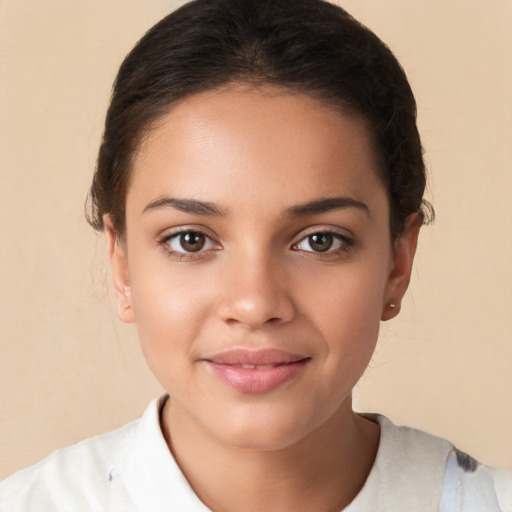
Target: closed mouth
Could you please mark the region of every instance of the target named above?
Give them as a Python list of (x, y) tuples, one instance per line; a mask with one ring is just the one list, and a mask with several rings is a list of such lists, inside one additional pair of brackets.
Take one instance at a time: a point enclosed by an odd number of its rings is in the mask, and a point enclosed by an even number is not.
[(215, 376), (235, 390), (239, 392), (251, 394), (260, 394), (270, 392), (281, 387), (301, 374), (307, 364), (312, 358), (308, 356), (299, 355), (276, 349), (266, 349), (255, 351), (244, 349), (235, 349), (209, 356), (203, 359)]
[(278, 349), (270, 349), (250, 350), (237, 348), (212, 355), (204, 358), (204, 360), (217, 364), (250, 369), (271, 369), (277, 366), (295, 363), (311, 358), (307, 356), (292, 353)]

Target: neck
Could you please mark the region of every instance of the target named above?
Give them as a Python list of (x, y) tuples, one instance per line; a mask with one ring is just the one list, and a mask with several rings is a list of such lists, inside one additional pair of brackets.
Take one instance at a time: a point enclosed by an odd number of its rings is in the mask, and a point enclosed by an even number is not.
[(331, 418), (310, 434), (289, 446), (275, 450), (262, 450), (246, 449), (227, 445), (219, 441), (189, 418), (169, 399), (165, 405), (162, 415), (162, 427), (167, 443), (185, 476), (202, 502), (215, 512), (233, 512), (243, 510), (248, 512), (307, 511), (339, 511), (349, 504), (361, 489), (372, 467), (378, 447), (380, 430), (378, 425), (352, 413), (350, 397)]

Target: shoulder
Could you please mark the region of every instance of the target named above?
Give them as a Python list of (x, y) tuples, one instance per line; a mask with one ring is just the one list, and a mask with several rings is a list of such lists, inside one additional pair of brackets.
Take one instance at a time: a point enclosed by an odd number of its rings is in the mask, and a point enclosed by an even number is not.
[(0, 512), (141, 512), (162, 512), (172, 510), (176, 512), (203, 512), (207, 510), (193, 491), (170, 452), (160, 427), (160, 412), (169, 396), (165, 395), (152, 401), (141, 418), (115, 431), (88, 439), (77, 444), (57, 451), (36, 465), (16, 473), (0, 484)]
[(490, 512), (512, 512), (512, 472), (488, 467), (456, 449), (451, 442), (414, 428), (395, 425), (382, 415), (362, 415), (381, 425), (381, 439), (374, 466), (360, 494), (354, 501), (351, 511), (378, 509), (384, 502), (389, 510), (399, 511), (403, 510), (453, 512), (485, 511)]
[(444, 439), (427, 433), (421, 430), (405, 426), (398, 426), (382, 415), (373, 415), (374, 420), (381, 425), (381, 439), (376, 461), (394, 481), (398, 476), (406, 479), (408, 486), (413, 479), (417, 481), (429, 482), (430, 486), (442, 481), (445, 469), (446, 460), (449, 454), (454, 448), (452, 443)]
[[(467, 454), (458, 449), (450, 442), (417, 429), (406, 427), (397, 427), (385, 418), (380, 417), (381, 426), (387, 429), (387, 436), (393, 439), (393, 447), (397, 452), (402, 454), (402, 459), (407, 459), (408, 472), (416, 474), (417, 478), (433, 484), (430, 488), (440, 490), (439, 504), (439, 512), (463, 512), (477, 510), (489, 512), (512, 512), (512, 471), (486, 466)], [(442, 470), (442, 481), (441, 486), (435, 485), (435, 481), (439, 482), (439, 471)]]
[[(104, 510), (118, 510), (129, 511), (129, 499), (121, 480), (115, 477), (116, 462), (121, 458), (134, 437), (138, 422), (133, 422), (117, 430), (88, 439), (71, 446), (56, 451), (39, 463), (13, 474), (0, 484), (0, 509), (4, 512), (50, 511), (79, 510), (97, 511)], [(119, 502), (124, 508), (118, 508), (115, 501)]]
[(379, 423), (381, 428), (381, 438), (374, 465), (365, 485), (367, 492), (365, 506), (359, 510), (370, 509), (386, 504), (386, 510), (402, 511), (411, 510), (418, 512), (437, 510), (439, 505), (447, 457), (453, 448), (453, 444), (448, 441), (411, 427), (394, 425), (390, 420), (381, 415), (365, 415), (370, 419)]
[(456, 512), (470, 510), (485, 510), (491, 512), (512, 512), (512, 471), (486, 466), (460, 450), (454, 449), (450, 453), (447, 460), (440, 508), (440, 512)]

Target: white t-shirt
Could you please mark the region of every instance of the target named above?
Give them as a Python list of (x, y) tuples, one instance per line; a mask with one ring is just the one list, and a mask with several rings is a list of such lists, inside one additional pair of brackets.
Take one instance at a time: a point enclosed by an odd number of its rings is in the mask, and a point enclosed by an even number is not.
[[(198, 499), (169, 451), (160, 428), (159, 414), (167, 396), (151, 403), (142, 418), (115, 431), (88, 439), (72, 446), (57, 451), (37, 464), (14, 474), (0, 484), (0, 512), (209, 512), (208, 508)], [(363, 488), (344, 512), (393, 511), (402, 512), (512, 512), (512, 472), (487, 467), (455, 449), (449, 442), (408, 427), (397, 427), (383, 416), (371, 415), (372, 419), (381, 425), (381, 438), (375, 462)]]

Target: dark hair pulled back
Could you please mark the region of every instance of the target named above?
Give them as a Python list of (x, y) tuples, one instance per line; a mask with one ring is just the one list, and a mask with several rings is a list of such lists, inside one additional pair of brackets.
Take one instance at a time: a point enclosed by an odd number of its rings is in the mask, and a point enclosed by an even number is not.
[(133, 156), (142, 139), (157, 119), (169, 110), (173, 103), (189, 95), (234, 82), (275, 85), (310, 95), (344, 111), (361, 115), (368, 120), (373, 130), (381, 178), (387, 187), (390, 200), (390, 232), (394, 238), (402, 232), (406, 217), (417, 211), (424, 217), (431, 209), (423, 200), (426, 178), (421, 144), (416, 125), (416, 103), (403, 69), (386, 45), (374, 34), (339, 7), (322, 0), (195, 0), (186, 4), (163, 19), (146, 33), (124, 60), (115, 81), (94, 177), (90, 191), (88, 221), (95, 229), (103, 230), (103, 214), (110, 214), (116, 232), (121, 236), (125, 229), (125, 201)]

